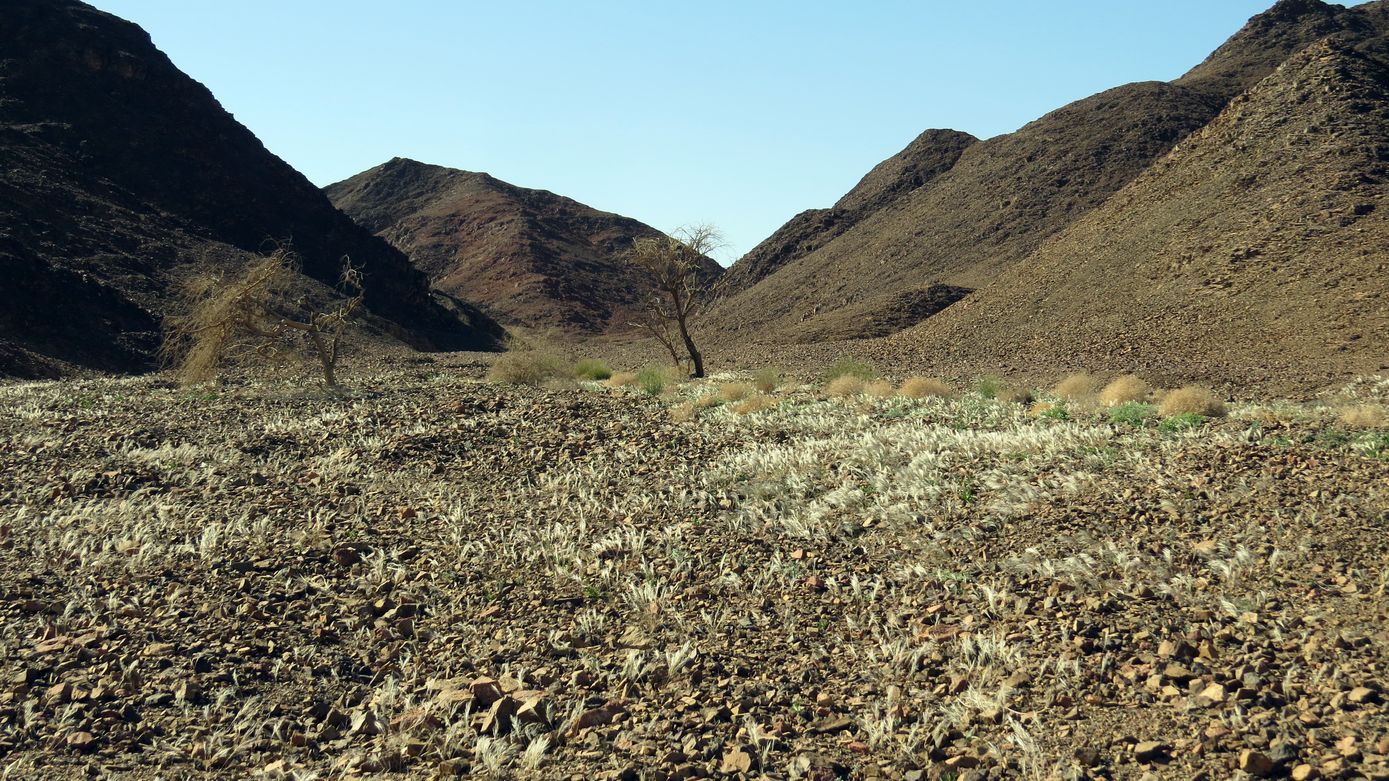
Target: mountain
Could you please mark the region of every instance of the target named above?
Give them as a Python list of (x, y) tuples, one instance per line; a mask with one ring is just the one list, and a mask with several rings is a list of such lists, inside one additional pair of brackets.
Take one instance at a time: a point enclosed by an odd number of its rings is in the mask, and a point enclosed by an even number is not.
[[(547, 191), (518, 187), (488, 175), (397, 158), (324, 189), (333, 203), (365, 227), (405, 253), (442, 290), (474, 301), (501, 320), (526, 326), (592, 333), (622, 329), (631, 322), (651, 288), (650, 280), (627, 266), (622, 257), (636, 239), (662, 236), (659, 231), (636, 220), (599, 210)], [(707, 282), (716, 279), (724, 270), (707, 257), (702, 271)]]
[(1109, 369), (1221, 379), (1229, 383), (1315, 387), (1349, 376), (1389, 370), (1389, 131), (1389, 64), (1383, 39), (1329, 39), (1302, 50), (1125, 188), (968, 299), (891, 340), (895, 351), (952, 365), (999, 366), (1029, 370)]
[(952, 168), (966, 149), (979, 140), (969, 134), (948, 130), (926, 130), (901, 152), (875, 166), (853, 189), (828, 209), (810, 209), (799, 213), (772, 235), (746, 254), (730, 269), (723, 282), (726, 293), (741, 292), (789, 262), (812, 252), (853, 227), (872, 213), (884, 209)]
[[(757, 280), (725, 301), (708, 321), (723, 338), (798, 342), (827, 332), (821, 322), (879, 321), (903, 292), (939, 284), (978, 290), (1094, 209), (1135, 178), (1187, 136), (1212, 121), (1228, 101), (1264, 77), (1291, 54), (1330, 34), (1366, 37), (1375, 29), (1374, 14), (1365, 7), (1350, 10), (1311, 0), (1284, 0), (1255, 18), (1204, 63), (1173, 83), (1147, 82), (1121, 86), (1065, 106), (1012, 133), (965, 146), (952, 166), (899, 196), (875, 202), (846, 229), (821, 241), (801, 241), (805, 219), (799, 217), (730, 268), (730, 278)], [(845, 338), (876, 335), (871, 328), (859, 332), (839, 327), (829, 329)], [(779, 246), (775, 270), (766, 275), (768, 245)]]
[(7, 0), (0, 8), (0, 219), (0, 374), (45, 376), (78, 367), (111, 371), (150, 369), (162, 317), (173, 305), (178, 281), (191, 273), (227, 271), (272, 243), (286, 243), (301, 256), (306, 276), (331, 285), (346, 255), (365, 270), (368, 306), (379, 328), (421, 349), (495, 349), (501, 329), (473, 308), (432, 293), (426, 277), (401, 254), (336, 210), (315, 186), (272, 153), (218, 104), (208, 90), (178, 70), (139, 27), (74, 0)]

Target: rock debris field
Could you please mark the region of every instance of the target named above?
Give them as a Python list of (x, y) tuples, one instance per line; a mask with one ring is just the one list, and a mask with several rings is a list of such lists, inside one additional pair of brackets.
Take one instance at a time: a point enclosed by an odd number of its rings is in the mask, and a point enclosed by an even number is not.
[[(864, 392), (828, 397), (818, 382), (754, 392), (743, 376), (672, 385), (658, 395), (595, 383), (547, 389), (480, 383), (480, 360), (462, 354), (353, 369), (354, 390), (339, 399), (274, 380), (232, 382), (215, 392), (183, 390), (157, 376), (0, 385), (0, 778), (476, 778), (587, 779), (1389, 778), (1386, 582), (1389, 432), (1346, 422), (1335, 403), (1238, 402), (1213, 420), (1120, 416), (1086, 402), (1022, 405), (963, 392), (949, 399)], [(1389, 381), (1365, 379), (1339, 397), (1383, 412)]]

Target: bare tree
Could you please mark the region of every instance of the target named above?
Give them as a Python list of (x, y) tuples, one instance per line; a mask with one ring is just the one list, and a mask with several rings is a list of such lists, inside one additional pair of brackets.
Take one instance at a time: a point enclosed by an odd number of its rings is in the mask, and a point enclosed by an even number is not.
[[(237, 278), (203, 277), (188, 285), (188, 313), (166, 319), (166, 337), (162, 350), (163, 357), (184, 383), (203, 382), (214, 378), (222, 367), (252, 358), (279, 354), (304, 337), (318, 361), (325, 383), (330, 388), (340, 388), (336, 375), (343, 335), (354, 312), (360, 307), (364, 296), (362, 273), (345, 257), (337, 289), (344, 298), (329, 307), (314, 306), (304, 296), (295, 301), (288, 299), (297, 277), (298, 263), (293, 254), (282, 249), (255, 260)], [(289, 308), (297, 309), (297, 317), (284, 312)]]
[(690, 322), (710, 296), (701, 287), (704, 283), (701, 264), (705, 256), (723, 245), (722, 235), (712, 225), (702, 224), (677, 229), (673, 235), (636, 239), (628, 255), (629, 263), (647, 274), (654, 282), (653, 294), (644, 307), (644, 317), (634, 324), (650, 332), (669, 352), (677, 367), (685, 369), (687, 360), (689, 376), (702, 379), (705, 375), (703, 357), (690, 334)]

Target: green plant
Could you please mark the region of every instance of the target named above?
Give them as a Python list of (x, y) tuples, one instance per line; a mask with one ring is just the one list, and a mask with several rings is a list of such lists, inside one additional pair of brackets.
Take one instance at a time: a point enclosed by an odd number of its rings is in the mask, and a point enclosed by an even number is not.
[(664, 390), (668, 381), (667, 374), (663, 369), (648, 367), (638, 372), (636, 382), (642, 391), (650, 396), (660, 395)]
[(752, 384), (760, 393), (770, 393), (776, 390), (782, 383), (780, 372), (772, 368), (765, 368), (754, 373)]
[(1153, 405), (1140, 402), (1125, 402), (1112, 407), (1109, 412), (1109, 422), (1113, 425), (1126, 425), (1134, 427), (1141, 427), (1145, 425), (1146, 421), (1156, 416), (1157, 410)]
[(864, 381), (872, 380), (878, 378), (878, 372), (868, 364), (848, 358), (840, 358), (825, 371), (824, 379), (827, 384), (841, 377), (849, 376)]
[(582, 359), (575, 364), (573, 372), (576, 378), (597, 381), (607, 380), (612, 377), (613, 372), (607, 363), (599, 359)]
[(1158, 430), (1164, 433), (1169, 433), (1198, 428), (1206, 422), (1207, 418), (1197, 413), (1182, 413), (1165, 418), (1158, 426)]
[(976, 381), (975, 390), (978, 395), (986, 399), (995, 399), (1005, 387), (1005, 384), (1001, 378), (993, 375), (983, 375)]
[(1041, 417), (1049, 419), (1066, 421), (1071, 418), (1065, 406), (1059, 404), (1048, 407), (1041, 413)]

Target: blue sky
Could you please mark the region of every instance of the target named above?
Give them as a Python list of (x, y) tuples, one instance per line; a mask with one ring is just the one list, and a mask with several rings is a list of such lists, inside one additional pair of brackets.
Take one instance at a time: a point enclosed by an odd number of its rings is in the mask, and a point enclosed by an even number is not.
[(1068, 102), (1131, 81), (1175, 78), (1197, 63), (1273, 0), (1068, 0), (785, 2), (527, 2), (307, 0), (94, 0), (96, 6), (141, 24), (179, 67), (203, 83), (274, 152), (322, 186), (398, 156), (488, 173), (519, 185), (547, 189), (669, 230), (693, 222), (713, 222), (730, 241), (719, 259), (732, 262), (800, 210), (831, 205), (876, 163), (898, 151), (923, 129), (946, 126), (986, 137), (1010, 131)]

